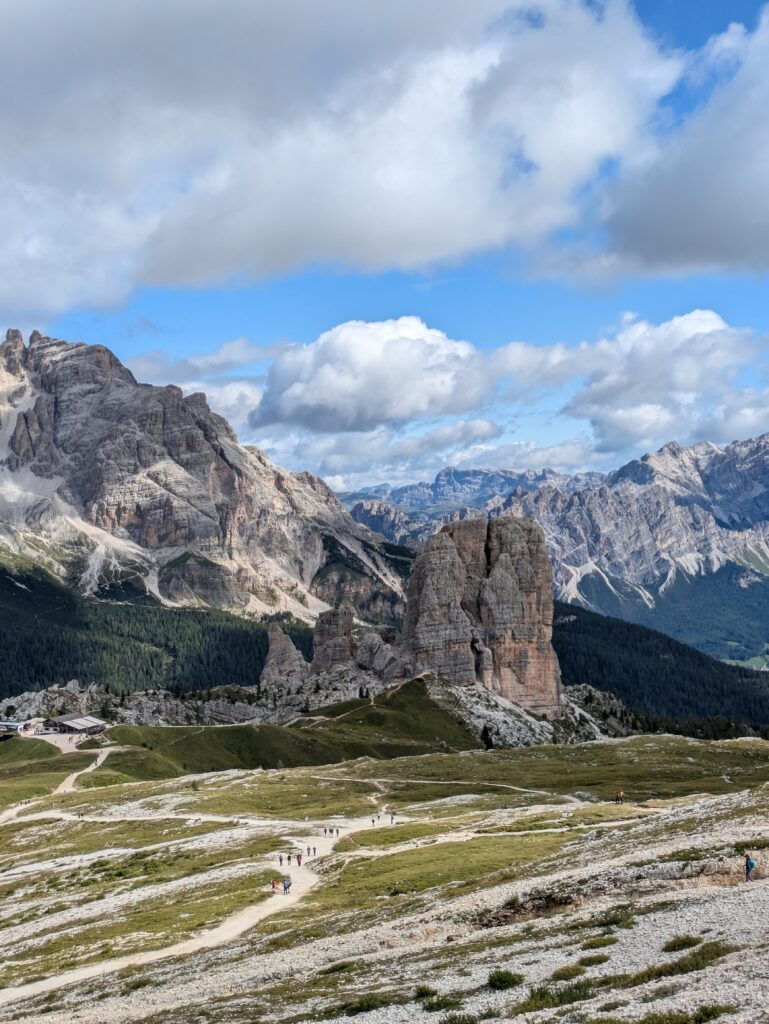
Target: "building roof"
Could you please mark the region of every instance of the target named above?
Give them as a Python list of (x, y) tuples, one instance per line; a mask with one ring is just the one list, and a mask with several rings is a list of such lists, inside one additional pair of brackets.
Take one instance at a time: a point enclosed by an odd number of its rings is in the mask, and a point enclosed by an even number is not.
[(80, 713), (71, 713), (65, 715), (59, 716), (50, 720), (54, 723), (59, 724), (64, 724), (76, 729), (85, 729), (108, 725), (105, 721), (90, 715), (84, 715)]

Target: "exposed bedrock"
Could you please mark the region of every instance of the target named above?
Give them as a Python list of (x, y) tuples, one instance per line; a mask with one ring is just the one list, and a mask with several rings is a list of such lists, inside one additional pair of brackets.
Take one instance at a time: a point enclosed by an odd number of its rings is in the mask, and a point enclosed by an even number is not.
[(541, 528), (530, 519), (502, 518), (494, 520), (468, 520), (450, 524), (428, 540), (415, 564), (409, 585), (403, 652), (419, 671), (431, 671), (457, 685), (472, 685), (478, 683), (534, 713), (556, 718), (560, 708), (560, 671), (552, 643), (552, 573)]

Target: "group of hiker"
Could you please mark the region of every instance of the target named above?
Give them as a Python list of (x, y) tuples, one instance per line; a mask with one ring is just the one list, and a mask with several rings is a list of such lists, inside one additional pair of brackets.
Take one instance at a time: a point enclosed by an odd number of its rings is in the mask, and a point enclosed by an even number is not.
[[(297, 867), (301, 868), (304, 859), (308, 859), (317, 856), (317, 847), (313, 845), (306, 845), (306, 852), (299, 851), (279, 852), (278, 857), (279, 866), (282, 870), (285, 864), (288, 869), (295, 863)], [(281, 885), (284, 896), (289, 894), (291, 886), (291, 881), (288, 877), (281, 880), (272, 879), (271, 888), (273, 893), (276, 893)], [(323, 832), (326, 837), (339, 838), (341, 830), (337, 827), (325, 826)]]
[[(381, 812), (377, 812), (376, 816), (372, 816), (371, 821), (372, 827), (375, 827), (381, 820), (382, 815)], [(390, 825), (393, 825), (395, 821), (395, 815), (391, 811), (390, 815)]]

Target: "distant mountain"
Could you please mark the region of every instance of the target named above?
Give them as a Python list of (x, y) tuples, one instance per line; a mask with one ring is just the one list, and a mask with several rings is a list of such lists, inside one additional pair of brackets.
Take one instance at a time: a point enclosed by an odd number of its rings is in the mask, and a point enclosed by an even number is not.
[[(533, 517), (544, 527), (553, 564), (558, 598), (661, 629), (716, 656), (762, 665), (769, 661), (769, 434), (722, 448), (706, 442), (686, 448), (674, 442), (603, 477), (554, 479), (554, 474), (535, 486), (517, 485), (506, 495), (483, 500), (488, 491), (481, 472), (473, 501), (439, 509), (431, 506), (412, 514), (394, 490), (386, 502), (363, 501), (354, 506), (352, 516), (400, 543), (419, 542), (441, 523), (457, 518), (508, 515)], [(430, 493), (449, 494), (450, 487), (435, 483)], [(451, 480), (455, 471), (449, 469), (435, 480)]]
[(340, 499), (349, 510), (361, 502), (379, 500), (409, 512), (437, 513), (454, 510), (468, 505), (477, 506), (498, 497), (505, 497), (518, 488), (528, 492), (545, 485), (555, 486), (568, 492), (580, 489), (600, 486), (606, 477), (599, 473), (585, 473), (573, 475), (560, 474), (550, 469), (521, 471), (482, 469), (462, 469), (447, 467), (439, 472), (432, 482), (422, 482), (393, 488), (386, 484), (374, 486), (355, 492), (340, 494)]
[(324, 483), (310, 473), (290, 473), (274, 465), (259, 449), (241, 445), (225, 420), (211, 412), (202, 393), (185, 397), (180, 388), (143, 385), (105, 347), (66, 343), (33, 332), (26, 347), (19, 331), (9, 331), (0, 349), (0, 562), (12, 569), (42, 567), (91, 595), (132, 587), (170, 605), (209, 605), (262, 614), (286, 611), (308, 618), (343, 594), (365, 612), (392, 619), (402, 598), (402, 579), (409, 565), (351, 517)]

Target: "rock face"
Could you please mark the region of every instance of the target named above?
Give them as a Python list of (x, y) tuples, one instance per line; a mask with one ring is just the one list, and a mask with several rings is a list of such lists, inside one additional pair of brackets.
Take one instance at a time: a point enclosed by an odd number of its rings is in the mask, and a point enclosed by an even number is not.
[(552, 577), (542, 530), (530, 520), (506, 518), (494, 520), (476, 519), (447, 525), (430, 539), (415, 564), (409, 586), (403, 652), (419, 670), (430, 671), (458, 685), (480, 684), (531, 712), (555, 718), (560, 708), (560, 674), (552, 643)]
[(220, 605), (257, 613), (285, 610), (308, 619), (336, 598), (327, 588), (337, 566), (353, 566), (358, 584), (357, 601), (364, 612), (366, 603), (383, 597), (394, 608), (403, 598), (401, 576), (370, 531), (354, 522), (322, 480), (308, 473), (288, 473), (272, 463), (259, 449), (241, 445), (226, 421), (209, 409), (204, 394), (184, 395), (180, 388), (141, 385), (107, 348), (59, 341), (33, 332), (26, 347), (19, 331), (9, 331), (0, 349), (0, 538), (17, 554), (44, 564), (91, 592), (128, 581), (171, 603)]
[(354, 651), (352, 632), (354, 617), (352, 608), (348, 605), (342, 605), (337, 608), (329, 610), (319, 615), (316, 623), (314, 635), (314, 652), (311, 670), (313, 674), (332, 671), (339, 666), (347, 665), (353, 661)]
[(294, 689), (303, 684), (309, 672), (310, 667), (291, 639), (280, 627), (277, 623), (271, 623), (268, 629), (268, 653), (260, 679), (261, 689), (276, 690)]

